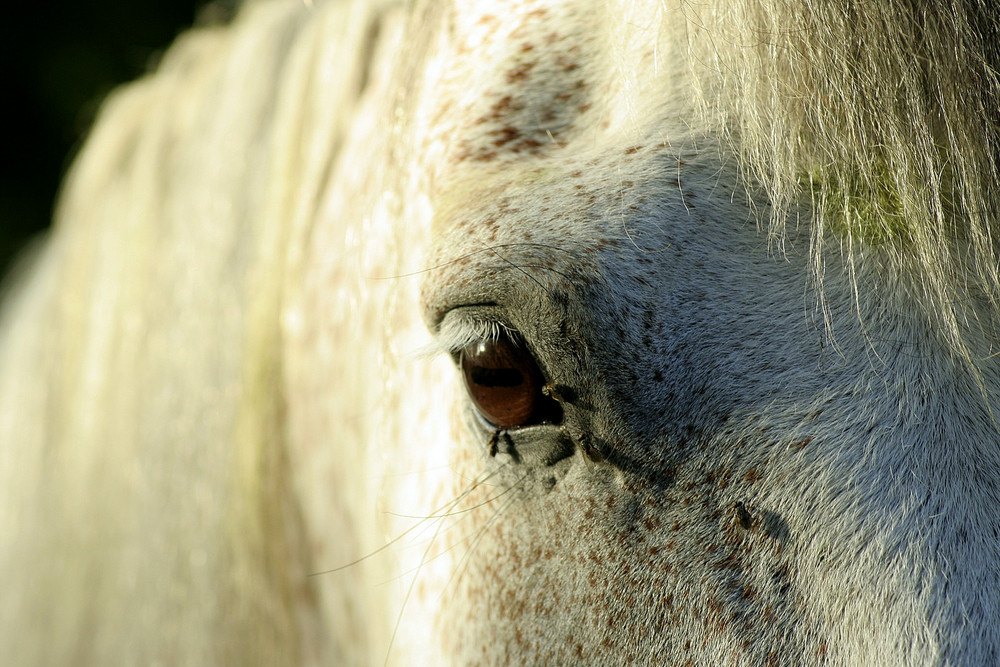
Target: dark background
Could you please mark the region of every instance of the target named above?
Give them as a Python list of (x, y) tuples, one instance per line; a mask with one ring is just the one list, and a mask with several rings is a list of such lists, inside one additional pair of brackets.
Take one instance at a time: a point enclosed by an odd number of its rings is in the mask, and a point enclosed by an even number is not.
[(215, 21), (231, 11), (232, 3), (208, 5), (204, 0), (83, 0), (57, 3), (10, 2), (0, 26), (0, 109), (5, 109), (7, 118), (0, 131), (0, 273), (1, 276), (20, 247), (49, 224), (58, 185), (88, 130), (104, 96), (120, 83), (133, 79), (148, 71), (179, 32), (196, 22)]

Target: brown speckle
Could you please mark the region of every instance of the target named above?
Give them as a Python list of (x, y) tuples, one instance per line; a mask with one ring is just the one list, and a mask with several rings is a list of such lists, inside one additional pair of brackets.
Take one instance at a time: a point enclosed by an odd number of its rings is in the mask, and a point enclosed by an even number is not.
[(530, 61), (523, 63), (518, 67), (507, 72), (506, 79), (508, 83), (512, 84), (523, 81), (528, 78), (531, 71), (535, 65), (535, 61)]
[(737, 523), (745, 530), (749, 530), (753, 524), (753, 518), (742, 501), (733, 502), (733, 510)]
[(789, 445), (789, 449), (796, 451), (798, 451), (802, 449), (811, 442), (812, 437), (807, 437), (803, 439)]
[(498, 137), (493, 143), (494, 146), (501, 147), (507, 143), (516, 139), (521, 136), (520, 130), (511, 126), (507, 126), (490, 133)]

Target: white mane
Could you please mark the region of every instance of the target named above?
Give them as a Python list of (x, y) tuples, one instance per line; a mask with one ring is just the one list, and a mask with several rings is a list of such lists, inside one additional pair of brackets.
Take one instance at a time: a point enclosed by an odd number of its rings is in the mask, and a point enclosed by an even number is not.
[[(997, 239), (1000, 126), (1000, 14), (980, 3), (937, 0), (648, 2), (318, 1), (250, 3), (229, 26), (198, 28), (179, 38), (154, 73), (112, 94), (65, 184), (53, 231), (27, 269), (7, 287), (0, 330), (0, 645), (11, 664), (430, 664), (667, 661), (754, 664), (983, 664), (998, 658), (1000, 466), (996, 420), (1000, 371), (993, 348), (1000, 304)], [(421, 353), (524, 337), (566, 417), (557, 438), (541, 428), (480, 433), (449, 360)]]

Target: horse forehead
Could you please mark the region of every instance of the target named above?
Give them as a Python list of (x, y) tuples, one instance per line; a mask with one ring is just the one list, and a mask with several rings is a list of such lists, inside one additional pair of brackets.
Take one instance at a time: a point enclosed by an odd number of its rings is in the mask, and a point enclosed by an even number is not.
[[(520, 263), (550, 269), (549, 276), (593, 277), (610, 264), (621, 275), (647, 270), (635, 258), (666, 249), (672, 236), (732, 211), (693, 211), (683, 197), (703, 185), (717, 186), (720, 161), (680, 155), (687, 132), (681, 106), (664, 99), (665, 82), (679, 73), (658, 66), (667, 50), (656, 3), (643, 12), (631, 7), (638, 20), (622, 21), (617, 9), (570, 2), (524, 1), (464, 3), (445, 20), (447, 30), (431, 50), (413, 112), (419, 167), (434, 208), (430, 265), (455, 263), (447, 270), (431, 272), (424, 284), (449, 283), (462, 268), (467, 275)], [(658, 73), (640, 89), (620, 67), (626, 61), (631, 69)], [(613, 22), (601, 12), (616, 13)], [(668, 218), (670, 230), (660, 224)]]
[[(647, 305), (654, 302), (664, 306), (664, 292), (688, 284), (713, 280), (733, 283), (729, 290), (750, 292), (761, 287), (745, 277), (755, 263), (761, 263), (760, 280), (770, 279), (776, 265), (762, 248), (748, 209), (735, 198), (713, 196), (717, 191), (732, 192), (737, 177), (721, 168), (716, 152), (701, 154), (666, 143), (661, 137), (606, 143), (596, 146), (584, 141), (570, 143), (551, 155), (503, 164), (502, 168), (470, 162), (457, 163), (447, 172), (452, 179), (435, 193), (429, 267), (423, 282), (423, 300), (432, 323), (455, 299), (491, 301), (488, 295), (502, 290), (526, 300), (539, 291), (571, 295), (567, 302), (590, 320), (602, 307), (620, 310), (631, 304), (648, 319), (669, 317), (665, 306), (653, 313)], [(783, 279), (798, 283), (805, 275), (800, 262), (785, 263)]]
[[(556, 160), (532, 160), (527, 166), (513, 164), (501, 171), (462, 164), (454, 171), (461, 175), (436, 196), (430, 266), (423, 283), (423, 300), (432, 323), (440, 319), (441, 313), (460, 302), (491, 301), (497, 293), (506, 293), (511, 300), (530, 299), (532, 293), (543, 292), (564, 294), (597, 287), (610, 274), (633, 283), (638, 275), (651, 273), (651, 258), (635, 243), (636, 237), (651, 247), (668, 248), (670, 233), (636, 202), (648, 203), (654, 198), (680, 209), (677, 199), (657, 184), (638, 184), (620, 174), (631, 166), (617, 163), (619, 155), (577, 158), (564, 149)], [(615, 164), (614, 177), (608, 178), (609, 162)], [(583, 308), (579, 298), (567, 303)]]
[[(463, 4), (449, 19), (448, 28), (429, 59), (415, 117), (420, 133), (420, 151), (428, 171), (448, 181), (448, 171), (461, 164), (506, 166), (512, 163), (551, 156), (577, 140), (597, 145), (627, 125), (642, 132), (644, 123), (633, 93), (615, 63), (626, 62), (620, 48), (610, 46), (602, 33), (600, 8), (579, 3), (521, 0), (517, 1)], [(637, 30), (628, 65), (652, 70), (660, 37), (649, 25), (653, 12)], [(652, 96), (647, 88), (644, 100)]]

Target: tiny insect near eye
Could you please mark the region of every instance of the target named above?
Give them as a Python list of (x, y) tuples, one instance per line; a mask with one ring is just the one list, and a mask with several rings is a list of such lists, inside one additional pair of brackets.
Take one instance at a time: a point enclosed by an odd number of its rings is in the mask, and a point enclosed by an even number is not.
[(523, 343), (506, 336), (495, 339), (477, 341), (466, 347), (459, 355), (459, 362), (471, 400), (485, 419), (498, 428), (509, 429), (543, 423), (559, 423), (562, 412), (557, 402), (542, 392), (545, 382), (542, 372), (531, 353)]

